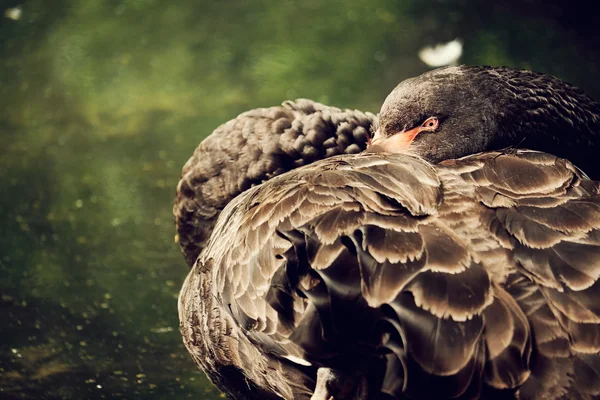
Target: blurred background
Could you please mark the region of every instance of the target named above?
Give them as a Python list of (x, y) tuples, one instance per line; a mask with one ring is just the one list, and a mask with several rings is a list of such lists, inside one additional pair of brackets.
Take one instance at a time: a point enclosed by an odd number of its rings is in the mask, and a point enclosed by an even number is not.
[[(178, 329), (176, 297), (188, 269), (174, 241), (172, 203), (181, 168), (199, 142), (217, 126), (247, 109), (280, 104), (285, 99), (306, 97), (332, 105), (375, 112), (397, 82), (443, 63), (506, 65), (555, 74), (600, 98), (600, 36), (590, 18), (596, 12), (575, 1), (511, 0), (491, 4), (488, 0), (233, 1), (87, 0), (0, 0), (0, 16), (0, 394), (1, 399), (79, 399), (112, 398), (139, 399), (216, 399), (220, 396), (192, 362), (182, 344)], [(428, 47), (450, 42), (446, 47)]]

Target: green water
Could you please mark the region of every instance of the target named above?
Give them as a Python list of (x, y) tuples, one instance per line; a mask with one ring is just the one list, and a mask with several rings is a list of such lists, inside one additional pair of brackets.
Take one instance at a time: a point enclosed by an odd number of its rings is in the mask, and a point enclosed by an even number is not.
[(557, 1), (505, 1), (493, 8), (488, 1), (274, 1), (40, 0), (2, 1), (0, 11), (21, 5), (20, 19), (0, 18), (0, 221), (0, 399), (78, 399), (113, 398), (140, 399), (219, 398), (219, 394), (189, 359), (178, 332), (176, 296), (187, 269), (175, 242), (171, 208), (180, 169), (199, 141), (221, 123), (252, 107), (275, 105), (288, 98), (307, 97), (333, 105), (377, 111), (385, 96), (398, 81), (429, 69), (416, 56), (420, 47), (460, 37), (464, 42), (463, 63), (509, 65), (553, 73), (600, 97), (598, 28), (584, 19), (594, 13)]

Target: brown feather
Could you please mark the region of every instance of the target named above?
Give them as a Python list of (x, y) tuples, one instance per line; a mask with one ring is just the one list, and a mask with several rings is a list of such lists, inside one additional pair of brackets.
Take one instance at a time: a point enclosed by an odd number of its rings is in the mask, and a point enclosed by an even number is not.
[[(496, 390), (526, 398), (585, 398), (599, 393), (598, 380), (600, 343), (600, 201), (596, 188), (568, 162), (546, 154), (515, 150), (474, 155), (435, 166), (409, 154), (364, 154), (335, 157), (299, 168), (247, 190), (225, 207), (180, 296), (180, 312), (186, 345), (198, 363), (213, 376), (221, 365), (233, 365), (256, 386), (285, 399), (312, 393), (317, 367), (335, 368), (353, 376), (366, 370), (381, 371), (368, 377), (372, 389), (405, 398), (478, 398)], [(266, 378), (253, 364), (257, 363), (276, 372)], [(308, 140), (322, 140), (316, 131), (307, 135)], [(308, 382), (304, 390), (297, 382)]]

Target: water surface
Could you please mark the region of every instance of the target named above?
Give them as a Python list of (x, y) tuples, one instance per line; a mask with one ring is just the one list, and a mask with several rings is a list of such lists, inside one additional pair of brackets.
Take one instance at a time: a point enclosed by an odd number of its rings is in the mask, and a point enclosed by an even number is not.
[[(0, 296), (0, 399), (65, 399), (108, 398), (141, 399), (217, 398), (221, 397), (189, 359), (178, 332), (176, 297), (187, 270), (173, 237), (172, 202), (181, 167), (200, 140), (221, 123), (250, 108), (280, 104), (285, 99), (307, 97), (333, 105), (375, 111), (396, 82), (429, 69), (416, 55), (421, 47), (458, 38), (465, 42), (461, 63), (508, 65), (557, 74), (600, 98), (600, 45), (595, 26), (584, 21), (593, 11), (561, 6), (559, 1), (510, 1), (491, 7), (487, 1), (197, 1), (119, 0), (0, 1), (0, 175)], [(17, 19), (9, 10), (18, 7), (21, 11)]]

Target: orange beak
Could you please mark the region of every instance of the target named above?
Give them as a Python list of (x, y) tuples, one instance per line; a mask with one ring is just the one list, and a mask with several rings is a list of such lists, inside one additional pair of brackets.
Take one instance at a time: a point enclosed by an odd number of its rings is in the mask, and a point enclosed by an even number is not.
[(367, 147), (367, 151), (372, 152), (382, 152), (399, 153), (406, 152), (415, 138), (424, 128), (420, 126), (409, 130), (397, 133), (387, 138), (382, 138), (379, 129), (378, 129)]

